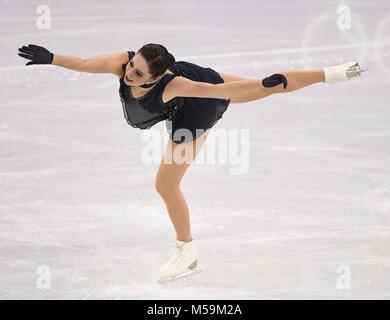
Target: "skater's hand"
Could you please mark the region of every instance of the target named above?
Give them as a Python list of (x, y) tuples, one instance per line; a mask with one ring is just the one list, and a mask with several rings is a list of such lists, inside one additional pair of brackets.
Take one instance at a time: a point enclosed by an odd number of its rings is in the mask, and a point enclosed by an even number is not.
[(43, 47), (31, 44), (27, 45), (29, 46), (23, 46), (17, 49), (21, 52), (17, 54), (19, 55), (19, 56), (30, 60), (32, 60), (26, 63), (26, 66), (34, 64), (52, 64), (53, 59), (54, 55), (49, 51)]
[(274, 87), (282, 83), (285, 90), (287, 86), (287, 79), (284, 75), (280, 74), (273, 74), (272, 76), (264, 78), (262, 81), (262, 85), (265, 87), (269, 88), (270, 87)]

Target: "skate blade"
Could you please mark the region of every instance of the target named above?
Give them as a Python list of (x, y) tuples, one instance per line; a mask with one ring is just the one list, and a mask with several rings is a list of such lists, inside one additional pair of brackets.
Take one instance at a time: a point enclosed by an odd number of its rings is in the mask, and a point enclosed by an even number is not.
[(194, 270), (190, 270), (179, 275), (171, 277), (160, 278), (158, 282), (161, 284), (170, 283), (186, 278), (193, 276), (201, 272), (201, 270), (200, 269), (196, 269)]
[(368, 67), (363, 67), (357, 62), (354, 66), (355, 66), (357, 67), (357, 71), (360, 75), (361, 72), (364, 72), (368, 70)]
[(366, 71), (369, 69), (367, 68), (362, 68), (357, 61), (356, 63), (351, 66), (348, 68), (346, 73), (349, 80), (351, 79), (355, 79), (359, 77), (360, 77), (361, 73)]

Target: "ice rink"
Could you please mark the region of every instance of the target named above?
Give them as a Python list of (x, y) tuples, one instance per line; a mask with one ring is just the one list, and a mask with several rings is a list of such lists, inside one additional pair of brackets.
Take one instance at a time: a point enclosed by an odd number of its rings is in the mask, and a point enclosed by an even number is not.
[[(225, 1), (93, 1), (45, 1), (51, 12), (50, 29), (41, 29), (37, 23), (41, 1), (0, 1), (0, 19), (0, 292), (0, 299), (372, 299), (389, 299), (390, 293), (390, 2), (386, 0), (362, 1), (265, 1), (261, 0)], [(192, 164), (183, 179), (182, 188), (190, 209), (193, 238), (197, 241), (201, 274), (163, 286), (157, 282), (159, 266), (168, 258), (174, 244), (175, 234), (163, 201), (155, 189), (155, 177), (159, 162), (146, 163), (142, 157), (146, 137), (153, 133), (166, 133), (165, 122), (159, 123), (148, 132), (133, 128), (126, 123), (118, 93), (119, 81), (114, 75), (82, 73), (54, 66), (24, 66), (27, 61), (17, 55), (19, 47), (30, 43), (44, 46), (54, 53), (68, 54), (84, 58), (139, 48), (148, 43), (160, 43), (167, 47), (177, 60), (188, 61), (223, 72), (258, 79), (284, 70), (317, 69), (354, 60), (369, 68), (359, 79), (332, 85), (316, 84), (297, 91), (243, 104), (231, 104), (212, 132), (201, 154), (205, 153), (217, 131), (249, 132), (249, 140), (241, 146), (249, 151), (246, 172), (232, 173), (241, 165), (234, 161)], [(340, 28), (340, 4), (350, 10), (351, 28)]]

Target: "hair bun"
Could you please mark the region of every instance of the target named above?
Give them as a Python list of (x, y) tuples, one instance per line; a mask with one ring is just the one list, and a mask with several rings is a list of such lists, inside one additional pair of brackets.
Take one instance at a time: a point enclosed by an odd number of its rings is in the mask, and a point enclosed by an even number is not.
[(169, 57), (168, 60), (168, 66), (169, 66), (173, 65), (176, 61), (174, 57), (171, 53), (168, 52)]

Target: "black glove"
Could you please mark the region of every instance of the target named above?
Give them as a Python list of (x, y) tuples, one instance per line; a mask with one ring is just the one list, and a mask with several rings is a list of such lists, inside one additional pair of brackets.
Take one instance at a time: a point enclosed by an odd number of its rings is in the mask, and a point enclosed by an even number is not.
[(264, 78), (262, 81), (262, 85), (267, 88), (276, 86), (282, 83), (283, 83), (284, 90), (287, 86), (287, 79), (284, 75), (280, 74), (273, 74), (272, 76)]
[(24, 58), (31, 60), (27, 64), (26, 62), (26, 66), (34, 64), (52, 64), (53, 59), (54, 55), (46, 49), (43, 47), (31, 44), (27, 45), (29, 46), (22, 46), (22, 48), (18, 48), (18, 50), (22, 53), (18, 53), (18, 55)]

